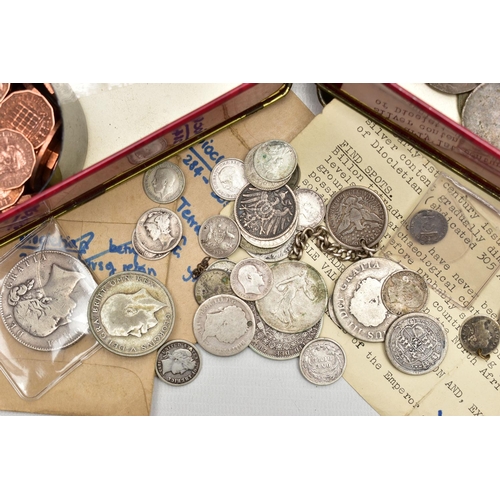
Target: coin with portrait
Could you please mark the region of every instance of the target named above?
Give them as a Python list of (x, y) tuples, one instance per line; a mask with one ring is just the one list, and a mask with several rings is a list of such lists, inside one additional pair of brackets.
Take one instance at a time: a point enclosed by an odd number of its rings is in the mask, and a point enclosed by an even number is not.
[(182, 225), (178, 216), (171, 210), (164, 208), (154, 208), (148, 210), (141, 215), (136, 225), (135, 232), (140, 245), (150, 252), (159, 254), (171, 251), (179, 242), (182, 236)]
[(419, 211), (411, 217), (408, 227), (411, 236), (419, 243), (423, 245), (432, 245), (437, 243), (444, 239), (448, 230), (448, 223), (443, 214), (435, 210), (428, 209), (424, 209)]
[(215, 194), (225, 200), (234, 200), (239, 192), (248, 182), (244, 169), (244, 162), (241, 160), (233, 158), (225, 158), (216, 164), (213, 168), (210, 174), (210, 184)]
[(271, 290), (273, 283), (273, 274), (269, 266), (264, 262), (256, 258), (250, 258), (239, 261), (231, 272), (230, 280), (232, 289), (237, 296), (248, 301), (253, 301), (264, 298)]
[(184, 191), (185, 185), (185, 177), (181, 169), (175, 164), (169, 161), (164, 161), (148, 170), (144, 175), (143, 180), (143, 188), (145, 193), (154, 202), (166, 204), (170, 203), (178, 199)]
[(155, 367), (158, 378), (169, 385), (178, 386), (186, 385), (194, 380), (199, 374), (201, 367), (201, 356), (196, 346), (189, 342), (184, 340), (174, 340), (166, 343), (158, 350)]
[(487, 316), (482, 315), (478, 315), (467, 318), (460, 327), (460, 340), (465, 349), (470, 353), (483, 356), (487, 356), (498, 347), (500, 340), (500, 326), (496, 321)]
[(385, 306), (391, 313), (399, 315), (419, 311), (425, 306), (428, 295), (428, 290), (427, 283), (422, 276), (415, 272), (410, 270), (401, 270), (391, 274), (383, 283), (381, 292), (382, 300)]

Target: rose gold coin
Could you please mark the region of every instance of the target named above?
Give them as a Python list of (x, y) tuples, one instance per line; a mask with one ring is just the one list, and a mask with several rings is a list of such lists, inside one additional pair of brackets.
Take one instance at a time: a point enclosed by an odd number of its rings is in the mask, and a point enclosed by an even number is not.
[(54, 111), (50, 104), (41, 94), (30, 91), (18, 91), (10, 94), (0, 105), (0, 128), (5, 128), (15, 130), (21, 133), (32, 143), (35, 150), (42, 145), (54, 126), (55, 122)]
[(10, 88), (10, 83), (0, 83), (0, 102), (4, 99), (8, 92)]
[[(36, 191), (40, 187), (39, 184), (44, 177), (45, 171), (47, 168), (51, 170), (55, 167), (55, 163), (51, 165), (51, 160), (54, 153), (55, 146), (57, 141), (54, 139), (61, 125), (61, 121), (59, 120), (52, 129), (45, 141), (36, 154), (36, 161), (30, 181), (30, 185), (31, 189)], [(58, 158), (58, 154), (55, 159), (55, 162)]]
[(31, 176), (35, 162), (35, 154), (32, 144), (20, 132), (4, 129), (0, 131), (0, 189), (5, 190), (11, 190), (22, 186)]
[(18, 201), (22, 194), (24, 190), (24, 184), (20, 187), (12, 190), (0, 190), (0, 210), (4, 210), (14, 205)]

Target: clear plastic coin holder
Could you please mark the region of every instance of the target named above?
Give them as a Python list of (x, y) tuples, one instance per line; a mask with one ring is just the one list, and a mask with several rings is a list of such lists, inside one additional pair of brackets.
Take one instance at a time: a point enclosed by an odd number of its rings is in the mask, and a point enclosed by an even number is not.
[(495, 274), (500, 264), (500, 212), (478, 195), (445, 174), (440, 174), (429, 188), (420, 198), (418, 203), (381, 251), (382, 255), (401, 264), (408, 269), (415, 271), (425, 279), (431, 289), (457, 306), (463, 308), (469, 307), (485, 285)]
[(97, 284), (93, 276), (83, 261), (79, 259), (78, 249), (73, 241), (63, 233), (55, 219), (50, 219), (30, 233), (0, 258), (0, 369), (20, 397), (27, 400), (37, 400), (100, 348), (88, 326), (87, 313), (89, 298)]

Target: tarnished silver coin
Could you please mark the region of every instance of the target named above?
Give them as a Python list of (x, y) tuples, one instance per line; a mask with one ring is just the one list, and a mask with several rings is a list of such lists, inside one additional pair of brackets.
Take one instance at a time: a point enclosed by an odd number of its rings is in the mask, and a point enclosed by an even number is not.
[(129, 357), (136, 357), (148, 354), (158, 349), (168, 338), (173, 328), (175, 317), (175, 309), (173, 300), (166, 286), (154, 277), (136, 271), (128, 271), (115, 274), (107, 278), (96, 288), (88, 304), (88, 317), (92, 332), (103, 347), (116, 354)]
[(424, 209), (413, 215), (409, 223), (408, 228), (411, 236), (419, 243), (423, 245), (429, 245), (438, 243), (446, 236), (448, 229), (448, 224), (446, 218), (440, 212), (429, 209)]
[(315, 227), (323, 221), (325, 216), (325, 206), (322, 197), (316, 192), (309, 189), (301, 188), (294, 191), (298, 206), (298, 223), (297, 230), (300, 231), (309, 227)]
[(325, 222), (328, 230), (337, 243), (346, 248), (359, 251), (363, 249), (363, 244), (370, 248), (377, 244), (383, 237), (387, 228), (388, 222), (387, 210), (385, 204), (377, 194), (368, 188), (357, 186), (351, 186), (342, 189), (332, 196), (326, 208)]
[(210, 269), (212, 270), (207, 270), (200, 275), (196, 281), (194, 287), (194, 296), (198, 304), (201, 304), (209, 298), (217, 295), (226, 294), (233, 294), (230, 281), (230, 273), (220, 269)]
[(389, 325), (398, 317), (387, 310), (382, 301), (381, 292), (384, 281), (392, 273), (403, 269), (401, 265), (388, 259), (374, 257), (360, 260), (349, 266), (338, 278), (333, 291), (333, 304), (335, 317), (340, 325), (346, 332), (359, 339), (370, 342), (383, 342)]
[(279, 247), (271, 249), (263, 249), (263, 251), (258, 252), (245, 248), (244, 248), (252, 257), (257, 258), (267, 263), (272, 263), (281, 261), (286, 259), (290, 253), (294, 245), (295, 237), (295, 232), (284, 244)]
[(220, 269), (225, 271), (229, 273), (231, 273), (232, 269), (235, 267), (236, 263), (232, 261), (225, 259), (221, 259), (223, 260), (218, 260), (214, 262), (208, 266), (207, 270), (216, 269)]
[(500, 328), (497, 322), (487, 316), (480, 315), (478, 316), (468, 317), (460, 327), (460, 336), (461, 342), (464, 348), (471, 353), (476, 355), (487, 356), (498, 347), (500, 340)]
[(259, 144), (250, 149), (250, 150), (247, 154), (244, 161), (244, 166), (245, 176), (250, 184), (262, 190), (274, 190), (278, 189), (284, 185), (289, 181), (291, 177), (276, 182), (272, 182), (265, 179), (260, 176), (255, 169), (254, 164), (254, 155), (256, 151), (260, 146)]
[(346, 363), (346, 356), (344, 350), (338, 343), (331, 339), (327, 338), (318, 338), (308, 343), (301, 352), (299, 362), (299, 366), (302, 374), (308, 381), (316, 385), (328, 385), (333, 383), (340, 379), (345, 371)]
[(402, 270), (391, 274), (387, 278), (383, 283), (381, 292), (382, 300), (386, 308), (393, 314), (400, 315), (419, 311), (425, 306), (428, 295), (428, 291), (427, 282), (416, 272), (409, 270)]
[(138, 241), (146, 250), (152, 253), (162, 254), (170, 251), (177, 246), (182, 236), (182, 225), (179, 217), (171, 210), (164, 208), (152, 208), (143, 213), (137, 222), (135, 230)]
[[(470, 94), (470, 92), (466, 92), (468, 93), (462, 93), (457, 95), (457, 107), (460, 117), (462, 117), (463, 109), (464, 106), (467, 99)], [(463, 117), (462, 120), (463, 122)]]
[(290, 178), (297, 165), (297, 155), (294, 148), (288, 142), (280, 140), (271, 140), (263, 143), (257, 148), (254, 154), (254, 167), (258, 175), (264, 179), (271, 182), (279, 182)]
[(246, 301), (253, 301), (264, 298), (271, 290), (273, 283), (273, 274), (269, 266), (264, 262), (255, 258), (249, 258), (238, 262), (232, 271), (230, 276), (231, 286), (236, 295)]
[(328, 298), (328, 293), (326, 285), (320, 273), (310, 265), (299, 261), (284, 261), (271, 265), (274, 283), (270, 292), (262, 299), (256, 301), (256, 307), (261, 317), (268, 325), (277, 330), (286, 333), (295, 333), (302, 332), (310, 328), (320, 320), (324, 314)]
[(287, 182), (286, 185), (287, 185), (293, 190), (295, 190), (298, 186), (300, 181), (301, 173), (300, 167), (301, 166), (297, 165), (290, 178)]
[(214, 193), (224, 200), (235, 200), (239, 192), (248, 182), (248, 181), (245, 175), (244, 162), (241, 160), (233, 158), (225, 158), (215, 165), (212, 170), (210, 176), (210, 184)]
[(427, 83), (430, 87), (441, 92), (449, 94), (460, 94), (472, 91), (474, 89), (480, 84), (477, 83)]
[(255, 334), (249, 347), (259, 354), (270, 359), (279, 360), (285, 360), (298, 357), (306, 344), (320, 335), (323, 323), (323, 317), (317, 323), (307, 330), (297, 333), (283, 333), (267, 325), (261, 318), (253, 302), (247, 302), (254, 315), (256, 326)]
[(464, 126), (494, 146), (500, 149), (500, 83), (483, 83), (473, 90), (467, 99), (462, 111), (462, 122)]
[(445, 357), (448, 343), (444, 327), (431, 315), (420, 313), (411, 313), (401, 316), (392, 323), (388, 329), (385, 341), (386, 352), (392, 364), (402, 372), (412, 375), (422, 375), (430, 372), (440, 364)]
[(150, 169), (144, 174), (143, 181), (143, 188), (146, 194), (152, 201), (163, 204), (171, 203), (179, 198), (183, 192), (185, 187), (185, 177), (181, 169), (175, 164), (169, 161), (164, 161)]
[(233, 295), (218, 295), (208, 299), (200, 305), (195, 314), (193, 321), (193, 331), (199, 345), (208, 352), (220, 356), (229, 356), (238, 354), (246, 348), (251, 342), (255, 332), (255, 319), (249, 307), (244, 301)]
[(334, 300), (333, 296), (333, 292), (328, 299), (327, 307), (327, 311), (326, 311), (329, 317), (333, 322), (336, 325), (340, 328), (341, 328), (341, 326), (337, 319), (335, 315), (333, 300)]
[(0, 294), (0, 311), (5, 327), (14, 338), (26, 347), (40, 351), (53, 351), (72, 345), (89, 332), (89, 323), (87, 317), (87, 307), (89, 299), (97, 285), (91, 273), (80, 260), (64, 252), (44, 250), (29, 255), (20, 260), (5, 276)]
[(136, 230), (135, 232), (135, 228), (132, 235), (132, 245), (136, 253), (141, 257), (147, 260), (155, 261), (163, 258), (170, 254), (170, 251), (162, 253), (154, 253), (149, 251), (142, 245), (137, 237)]
[(174, 340), (166, 343), (158, 350), (155, 368), (158, 378), (169, 385), (178, 386), (185, 385), (193, 381), (199, 374), (201, 367), (201, 359), (199, 351), (194, 345), (187, 341), (183, 340)]
[(221, 215), (215, 215), (205, 220), (201, 225), (198, 236), (200, 246), (203, 251), (208, 255), (215, 258), (220, 259), (227, 257), (236, 251), (240, 243), (240, 231), (238, 226), (231, 218)]

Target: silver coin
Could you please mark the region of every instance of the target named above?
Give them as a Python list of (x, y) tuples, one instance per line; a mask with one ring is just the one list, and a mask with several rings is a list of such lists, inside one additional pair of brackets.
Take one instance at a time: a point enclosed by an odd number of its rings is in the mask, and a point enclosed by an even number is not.
[(298, 186), (300, 181), (301, 175), (301, 171), (299, 165), (297, 165), (289, 180), (287, 181), (286, 185), (287, 185), (293, 190), (295, 190)]
[(308, 381), (316, 385), (328, 385), (333, 383), (340, 379), (345, 371), (346, 363), (346, 356), (344, 350), (338, 343), (331, 339), (327, 338), (318, 338), (308, 343), (301, 352), (299, 362), (300, 371)]
[(475, 88), (480, 84), (476, 83), (428, 83), (428, 85), (434, 89), (444, 93), (451, 94), (460, 94), (472, 91)]
[(362, 250), (363, 241), (367, 247), (372, 247), (380, 241), (384, 235), (387, 228), (388, 220), (387, 211), (385, 205), (379, 196), (370, 189), (359, 186), (351, 186), (342, 189), (333, 195), (326, 208), (325, 220), (328, 230), (334, 239), (343, 247), (354, 250)]
[(464, 126), (494, 146), (500, 149), (500, 106), (499, 102), (500, 92), (500, 83), (483, 83), (476, 88), (468, 97), (462, 111), (462, 121)]
[(443, 326), (432, 316), (422, 313), (411, 313), (402, 316), (395, 320), (388, 329), (385, 344), (386, 352), (392, 364), (402, 372), (412, 375), (421, 375), (430, 372), (441, 363), (447, 352), (447, 338)]
[(269, 266), (264, 262), (255, 258), (248, 258), (237, 263), (230, 276), (231, 286), (236, 295), (246, 301), (253, 301), (261, 299), (269, 293), (273, 284), (273, 274)]
[(333, 298), (333, 293), (332, 293), (329, 298), (327, 304), (327, 311), (326, 311), (328, 315), (333, 322), (335, 324), (340, 328), (342, 327), (341, 326), (337, 319), (335, 315), (334, 309)]
[(25, 346), (38, 351), (53, 351), (72, 345), (90, 331), (87, 316), (87, 307), (88, 301), (97, 285), (88, 268), (78, 259), (64, 252), (43, 250), (29, 255), (20, 260), (5, 276), (0, 294), (0, 311), (5, 327), (14, 338)]
[(240, 246), (245, 251), (253, 256), (264, 254), (274, 251), (281, 248), (282, 244), (276, 246), (271, 248), (263, 248), (253, 244), (248, 241), (244, 235), (241, 235)]
[(279, 140), (271, 140), (263, 143), (257, 148), (254, 154), (254, 167), (258, 175), (264, 179), (271, 182), (280, 182), (286, 179), (289, 180), (297, 165), (297, 155), (295, 150), (290, 144), (285, 141)]
[(240, 243), (240, 231), (237, 225), (231, 218), (221, 215), (215, 215), (205, 220), (201, 225), (198, 236), (199, 244), (202, 250), (209, 256), (219, 259), (227, 257), (236, 251)]
[(263, 321), (258, 312), (253, 302), (247, 302), (254, 315), (256, 327), (255, 334), (250, 344), (250, 348), (259, 354), (270, 359), (279, 360), (285, 360), (299, 357), (300, 353), (306, 344), (320, 335), (323, 323), (323, 317), (317, 323), (307, 330), (297, 333), (284, 333), (272, 328)]
[(319, 321), (324, 314), (328, 298), (328, 293), (326, 285), (320, 273), (310, 265), (299, 261), (284, 261), (272, 265), (271, 269), (273, 273), (273, 286), (270, 292), (262, 299), (256, 301), (256, 307), (261, 317), (268, 325), (277, 330), (286, 333), (295, 333), (302, 332), (310, 328)]
[(224, 270), (225, 271), (229, 273), (231, 273), (232, 269), (235, 267), (236, 263), (232, 261), (225, 259), (221, 259), (223, 260), (218, 260), (214, 262), (208, 266), (207, 270), (216, 269)]
[(210, 173), (210, 184), (214, 193), (224, 200), (235, 200), (239, 192), (248, 182), (248, 181), (245, 175), (244, 162), (241, 160), (233, 158), (226, 158), (217, 163)]
[(233, 295), (219, 295), (210, 298), (201, 304), (195, 313), (193, 321), (193, 331), (199, 345), (208, 352), (220, 356), (229, 356), (238, 354), (246, 348), (251, 342), (255, 332), (255, 319), (249, 307), (244, 301)]
[(325, 206), (322, 197), (316, 192), (309, 189), (301, 188), (294, 191), (296, 198), (299, 212), (298, 215), (298, 223), (297, 230), (300, 231), (309, 227), (315, 227), (323, 221), (325, 216)]
[(257, 253), (247, 249), (246, 250), (252, 257), (257, 258), (267, 263), (273, 263), (281, 261), (286, 259), (290, 253), (293, 247), (295, 239), (295, 232), (289, 240), (279, 247), (271, 249), (263, 249), (266, 253), (261, 252)]
[(358, 339), (370, 342), (383, 342), (389, 325), (398, 317), (394, 314), (390, 313), (382, 302), (381, 291), (385, 279), (392, 273), (403, 269), (401, 265), (388, 259), (374, 257), (361, 260), (350, 265), (338, 278), (333, 291), (333, 304), (335, 317), (345, 331)]
[(389, 275), (382, 285), (381, 296), (384, 304), (388, 311), (394, 314), (399, 315), (420, 311), (425, 306), (428, 295), (428, 291), (427, 282), (416, 272), (409, 270), (401, 270)]
[(150, 169), (144, 174), (143, 181), (143, 188), (147, 196), (154, 202), (165, 204), (171, 203), (179, 198), (183, 192), (185, 187), (185, 177), (181, 169), (175, 164), (169, 161), (164, 161)]
[(167, 288), (157, 278), (138, 272), (129, 271), (118, 273), (107, 278), (97, 287), (92, 296), (88, 305), (88, 316), (92, 332), (97, 340), (107, 349), (116, 354), (129, 357), (136, 357), (148, 354), (158, 349), (168, 338), (173, 328), (175, 317), (175, 309), (173, 300)]
[(409, 233), (417, 242), (423, 245), (432, 245), (438, 243), (447, 235), (448, 225), (446, 218), (441, 213), (434, 210), (426, 209), (418, 211), (411, 219), (408, 226)]
[(458, 94), (457, 97), (457, 107), (459, 114), (463, 121), (462, 115), (463, 113), (463, 108), (467, 99), (470, 94), (470, 91), (466, 93)]
[(182, 236), (182, 225), (178, 216), (171, 210), (164, 208), (154, 208), (148, 210), (142, 214), (137, 223), (135, 230), (137, 238), (141, 245), (149, 252), (154, 253), (162, 254), (170, 251), (177, 246)]
[(268, 181), (260, 176), (255, 169), (254, 164), (254, 155), (256, 151), (260, 146), (259, 144), (250, 149), (245, 158), (244, 164), (245, 176), (250, 184), (262, 190), (273, 190), (278, 189), (287, 183), (290, 179), (292, 175), (290, 177), (277, 182)]
[(185, 385), (193, 381), (199, 374), (201, 367), (201, 359), (200, 354), (195, 345), (183, 340), (174, 340), (166, 343), (158, 350), (155, 367), (157, 375), (162, 381), (170, 385), (177, 386)]
[(226, 294), (233, 294), (230, 281), (230, 273), (220, 269), (211, 269), (203, 272), (196, 281), (194, 287), (194, 296), (198, 304), (201, 304), (209, 298), (217, 295)]
[(132, 235), (132, 245), (136, 253), (141, 257), (147, 260), (155, 261), (163, 258), (170, 254), (170, 252), (160, 253), (155, 253), (151, 252), (144, 248), (138, 239), (135, 228)]
[(498, 347), (500, 340), (500, 328), (497, 322), (486, 316), (479, 315), (466, 319), (460, 328), (460, 339), (463, 346), (466, 350), (473, 354), (479, 354), (486, 357)]

